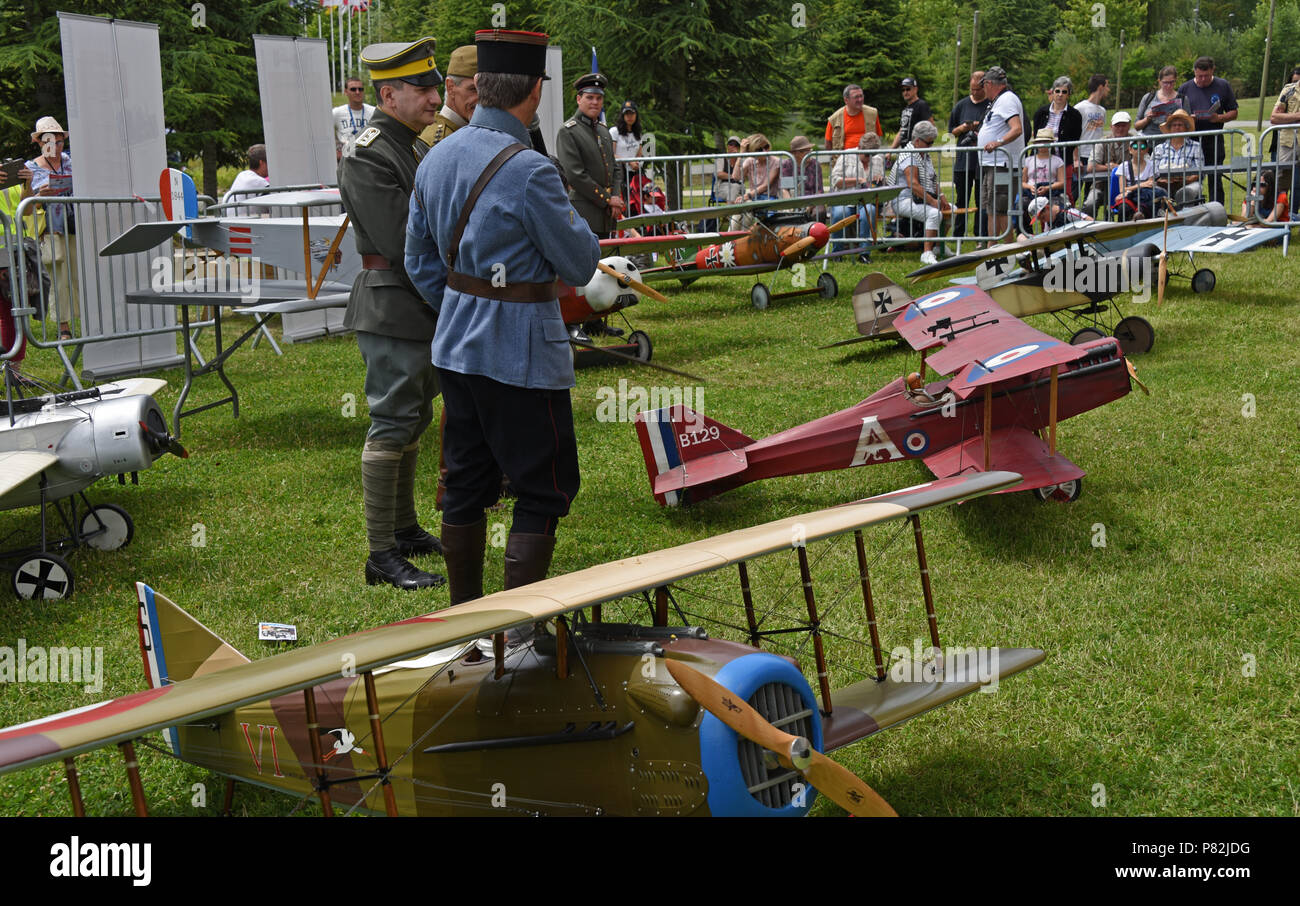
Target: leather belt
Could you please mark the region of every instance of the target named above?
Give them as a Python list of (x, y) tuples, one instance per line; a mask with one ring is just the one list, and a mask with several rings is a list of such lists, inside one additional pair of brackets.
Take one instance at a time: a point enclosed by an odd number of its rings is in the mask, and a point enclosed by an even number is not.
[(364, 254), (361, 256), (363, 269), (372, 270), (392, 270), (392, 264), (386, 257), (376, 254)]
[(448, 271), (446, 284), (449, 288), (479, 297), (509, 302), (530, 303), (548, 302), (558, 297), (556, 280), (545, 283), (516, 283), (498, 286), (487, 280), (455, 271)]

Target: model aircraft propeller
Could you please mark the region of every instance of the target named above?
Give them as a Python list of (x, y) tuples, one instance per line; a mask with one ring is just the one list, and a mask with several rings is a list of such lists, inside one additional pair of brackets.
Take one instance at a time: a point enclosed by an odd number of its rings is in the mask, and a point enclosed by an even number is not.
[[(786, 247), (781, 254), (785, 257), (792, 257), (801, 253), (816, 242), (818, 237), (811, 234)], [(829, 226), (826, 231), (828, 236), (841, 230), (858, 220), (858, 214), (853, 214)]]
[(897, 817), (895, 810), (871, 788), (852, 773), (813, 748), (807, 739), (787, 734), (775, 727), (736, 695), (706, 676), (681, 662), (667, 660), (666, 665), (674, 680), (705, 709), (741, 736), (774, 753), (786, 765), (800, 772), (812, 785), (850, 813), (878, 817)]
[(667, 298), (644, 283), (620, 272), (601, 261), (597, 261), (597, 266), (599, 270), (615, 278), (622, 286), (630, 288), (657, 301), (667, 303)]
[(152, 445), (164, 452), (169, 452), (181, 458), (189, 458), (189, 453), (176, 438), (169, 434), (155, 430), (143, 421), (139, 421), (139, 425)]
[(570, 336), (569, 341), (575, 347), (592, 350), (639, 365), (659, 370), (705, 384), (705, 379), (695, 375), (653, 362), (606, 347), (580, 341)]
[(1150, 395), (1150, 391), (1141, 381), (1138, 377), (1136, 368), (1133, 364), (1131, 360), (1126, 357), (1125, 360), (1129, 376), (1137, 385), (1141, 389), (1145, 395)]
[(1158, 277), (1157, 306), (1162, 305), (1168, 274), (1167, 249), (1168, 243), (1169, 209), (1166, 207), (1164, 222), (1162, 245), (1158, 267)]

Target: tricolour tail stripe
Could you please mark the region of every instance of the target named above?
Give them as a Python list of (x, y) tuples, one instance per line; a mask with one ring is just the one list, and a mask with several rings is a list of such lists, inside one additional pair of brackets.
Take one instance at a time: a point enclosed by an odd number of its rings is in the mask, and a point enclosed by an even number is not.
[[(159, 624), (154, 591), (142, 582), (136, 582), (139, 605), (139, 621), (140, 643), (147, 678), (154, 689), (168, 684), (165, 654)], [(177, 729), (173, 727), (163, 731), (174, 755), (180, 757), (181, 753)]]
[[(656, 476), (681, 465), (681, 457), (675, 442), (673, 425), (669, 417), (669, 410), (662, 409), (652, 413), (646, 413), (643, 429), (652, 451), (656, 469)], [(664, 496), (666, 505), (675, 506), (680, 502), (679, 491), (668, 491)]]

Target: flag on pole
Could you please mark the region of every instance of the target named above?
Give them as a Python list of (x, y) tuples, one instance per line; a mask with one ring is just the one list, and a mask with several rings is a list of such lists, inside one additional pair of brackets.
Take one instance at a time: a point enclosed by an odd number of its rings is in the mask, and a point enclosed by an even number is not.
[[(591, 48), (591, 73), (597, 73), (599, 72), (597, 60), (597, 54), (596, 49), (593, 45)], [(599, 121), (603, 124), (606, 124), (605, 111), (603, 105)]]

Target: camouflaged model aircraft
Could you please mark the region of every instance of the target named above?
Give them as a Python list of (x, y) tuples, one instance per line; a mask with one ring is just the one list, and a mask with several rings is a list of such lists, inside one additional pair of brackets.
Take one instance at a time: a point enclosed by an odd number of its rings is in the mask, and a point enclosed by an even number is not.
[[(138, 585), (140, 642), (149, 687), (141, 692), (0, 730), (0, 774), (63, 762), (76, 815), (84, 813), (74, 755), (114, 744), (124, 751), (136, 814), (147, 811), (132, 740), (163, 730), (168, 753), (216, 772), (306, 799), (315, 795), (327, 816), (337, 808), (393, 815), (802, 815), (812, 806), (815, 788), (856, 815), (894, 813), (869, 786), (822, 756), (1038, 664), (1045, 654), (1034, 648), (942, 649), (918, 514), (1018, 483), (1019, 476), (1001, 472), (939, 481), (574, 572), (317, 645), (250, 661), (176, 605), (143, 584)], [(916, 550), (930, 657), (908, 658), (881, 643), (869, 566), (906, 532), (894, 531), (869, 562), (863, 528), (908, 519)], [(739, 622), (742, 611), (747, 643), (714, 639), (692, 621)], [(836, 663), (861, 680), (832, 691), (826, 646), (846, 652)], [(502, 632), (542, 621), (553, 627), (507, 649)], [(646, 618), (651, 624), (608, 621), (609, 616)]]
[[(1170, 279), (1187, 279), (1194, 293), (1212, 292), (1216, 279), (1213, 270), (1195, 267), (1195, 253), (1235, 254), (1287, 235), (1286, 225), (1272, 227), (1228, 223), (1222, 204), (1208, 203), (1162, 217), (1124, 222), (1080, 221), (1038, 235), (945, 259), (908, 274), (914, 282), (975, 270), (974, 278), (954, 279), (953, 284), (978, 286), (1009, 314), (1021, 318), (1050, 312), (1070, 332), (1072, 344), (1114, 335), (1126, 356), (1145, 353), (1153, 347), (1155, 330), (1144, 317), (1123, 315), (1116, 297), (1135, 293), (1139, 302), (1149, 300), (1153, 286), (1160, 300)], [(892, 320), (912, 301), (907, 292), (880, 273), (866, 276), (854, 289), (854, 316), (859, 336), (820, 348), (831, 348), (877, 339), (898, 339)], [(1184, 254), (1192, 272), (1184, 272), (1171, 256)]]

